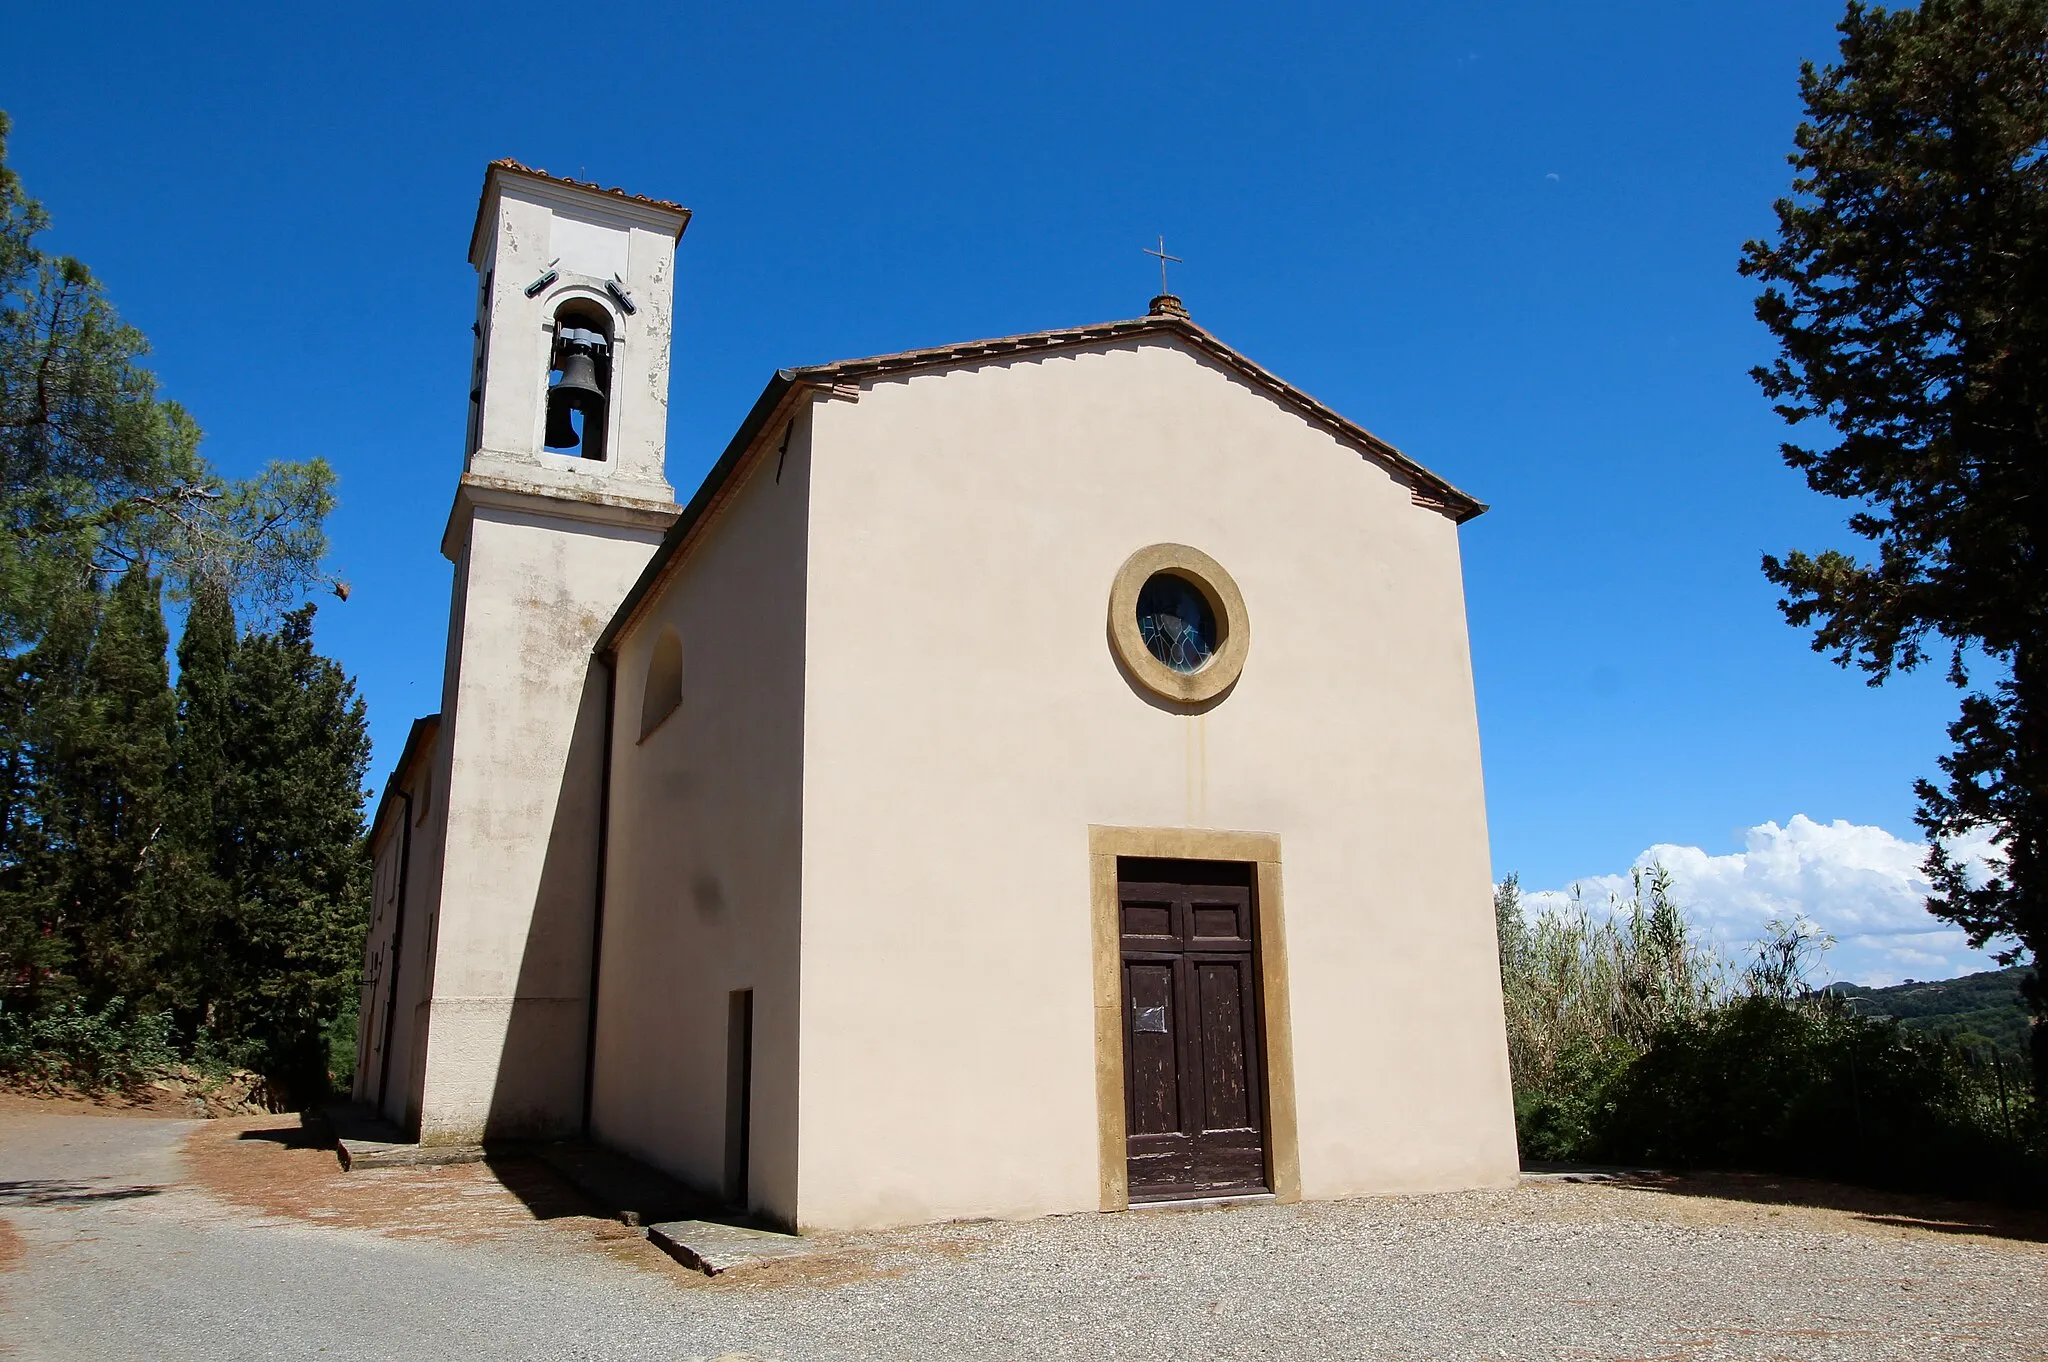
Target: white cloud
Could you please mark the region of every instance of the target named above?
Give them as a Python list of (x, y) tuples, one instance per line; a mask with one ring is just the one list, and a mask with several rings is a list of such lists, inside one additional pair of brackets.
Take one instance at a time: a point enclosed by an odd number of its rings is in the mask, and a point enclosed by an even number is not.
[[(1927, 848), (1877, 827), (1846, 822), (1819, 823), (1800, 813), (1782, 827), (1773, 820), (1745, 830), (1743, 851), (1715, 856), (1696, 846), (1658, 844), (1639, 854), (1631, 870), (1660, 863), (1673, 875), (1675, 895), (1694, 921), (1705, 926), (1722, 945), (1739, 950), (1761, 935), (1768, 920), (1805, 916), (1838, 941), (1822, 964), (1826, 977), (1870, 984), (1950, 977), (1996, 966), (1987, 953), (1969, 950), (1964, 932), (1928, 914), (1924, 902), (1930, 887), (1921, 869)], [(1626, 871), (1574, 880), (1587, 904), (1597, 906), (1631, 889)], [(1951, 853), (1979, 867), (1999, 857), (1987, 834), (1952, 843)], [(1570, 886), (1526, 894), (1531, 913), (1567, 903)]]

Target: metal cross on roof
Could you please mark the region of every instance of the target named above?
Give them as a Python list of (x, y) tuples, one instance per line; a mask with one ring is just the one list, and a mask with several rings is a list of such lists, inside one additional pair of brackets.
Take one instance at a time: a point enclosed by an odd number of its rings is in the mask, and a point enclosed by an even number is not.
[(1175, 263), (1184, 263), (1180, 257), (1171, 256), (1164, 251), (1163, 235), (1158, 238), (1158, 248), (1144, 248), (1144, 253), (1156, 256), (1160, 260), (1161, 278), (1161, 295), (1170, 294), (1167, 279), (1167, 264), (1170, 260)]

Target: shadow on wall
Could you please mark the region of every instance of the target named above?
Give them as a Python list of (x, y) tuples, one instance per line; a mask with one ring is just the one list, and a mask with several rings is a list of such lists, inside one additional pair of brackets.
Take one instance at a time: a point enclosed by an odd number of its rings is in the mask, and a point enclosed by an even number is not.
[(496, 1073), (485, 1129), (486, 1138), (560, 1138), (579, 1134), (582, 1126), (600, 826), (606, 709), (609, 703), (607, 670), (593, 658), (587, 665), (575, 726), (563, 768)]

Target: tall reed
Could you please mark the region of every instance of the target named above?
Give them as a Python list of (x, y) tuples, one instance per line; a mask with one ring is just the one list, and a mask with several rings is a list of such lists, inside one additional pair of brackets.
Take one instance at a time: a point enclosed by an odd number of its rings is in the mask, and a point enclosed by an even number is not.
[(1550, 1093), (1596, 1059), (1622, 1061), (1642, 1051), (1663, 1026), (1708, 1012), (1737, 988), (1740, 976), (1720, 950), (1694, 933), (1673, 895), (1672, 876), (1659, 864), (1633, 872), (1629, 895), (1610, 895), (1604, 912), (1596, 914), (1574, 885), (1569, 903), (1527, 918), (1516, 875), (1509, 875), (1496, 890), (1495, 901), (1510, 1060), (1517, 1093)]

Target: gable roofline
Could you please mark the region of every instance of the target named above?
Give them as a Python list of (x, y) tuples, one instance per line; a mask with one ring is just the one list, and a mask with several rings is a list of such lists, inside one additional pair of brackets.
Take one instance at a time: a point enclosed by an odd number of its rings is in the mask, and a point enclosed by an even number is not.
[(1174, 334), (1245, 379), (1273, 394), (1340, 438), (1362, 447), (1369, 455), (1395, 468), (1458, 524), (1475, 517), (1489, 508), (1375, 435), (1238, 352), (1189, 319), (1171, 314), (1155, 313), (1142, 318), (1054, 330), (835, 362), (785, 372), (820, 384), (937, 368), (1037, 351), (1073, 348), (1125, 337), (1164, 333)]
[(398, 798), (413, 768), (429, 753), (440, 728), (441, 715), (437, 713), (414, 719), (404, 745), (385, 786), (383, 793), (368, 824), (369, 841), (374, 845), (377, 832), (387, 812)]
[(726, 485), (795, 391), (827, 389), (865, 379), (941, 369), (1023, 354), (1074, 349), (1147, 334), (1172, 334), (1390, 469), (1408, 484), (1417, 505), (1443, 513), (1461, 525), (1489, 508), (1373, 434), (1236, 351), (1187, 318), (1157, 313), (1141, 318), (1030, 333), (780, 370), (770, 381), (716, 463), (670, 528), (595, 645), (595, 654), (609, 662), (620, 639), (710, 511), (722, 500)]

